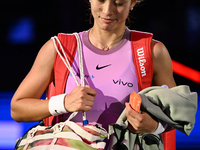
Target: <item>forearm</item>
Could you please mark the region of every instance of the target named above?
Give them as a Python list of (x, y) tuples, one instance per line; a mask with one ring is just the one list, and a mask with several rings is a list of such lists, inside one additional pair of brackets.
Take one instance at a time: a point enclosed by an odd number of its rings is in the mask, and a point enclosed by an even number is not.
[(51, 115), (48, 108), (48, 104), (49, 100), (44, 100), (29, 98), (25, 98), (27, 99), (16, 100), (18, 101), (11, 102), (11, 116), (15, 121), (20, 122), (33, 122), (41, 120), (50, 116), (52, 116)]

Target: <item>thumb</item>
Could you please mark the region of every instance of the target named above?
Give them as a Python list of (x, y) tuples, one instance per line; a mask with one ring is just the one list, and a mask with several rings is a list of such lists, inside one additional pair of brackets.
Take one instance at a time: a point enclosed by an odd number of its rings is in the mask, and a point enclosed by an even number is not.
[(85, 85), (85, 87), (91, 88), (91, 86), (89, 85)]

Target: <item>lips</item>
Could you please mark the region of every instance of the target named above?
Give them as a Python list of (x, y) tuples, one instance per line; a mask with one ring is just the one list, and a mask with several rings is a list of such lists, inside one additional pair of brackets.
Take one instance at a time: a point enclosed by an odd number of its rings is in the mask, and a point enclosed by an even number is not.
[(108, 24), (114, 22), (115, 20), (116, 19), (111, 19), (101, 18), (102, 21)]

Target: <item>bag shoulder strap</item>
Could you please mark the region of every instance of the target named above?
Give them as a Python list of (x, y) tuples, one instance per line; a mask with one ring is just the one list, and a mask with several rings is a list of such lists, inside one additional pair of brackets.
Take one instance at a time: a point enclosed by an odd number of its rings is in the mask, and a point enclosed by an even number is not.
[(136, 31), (131, 31), (131, 43), (133, 58), (135, 66), (137, 77), (138, 81), (139, 91), (147, 87), (151, 86), (153, 75), (153, 64), (151, 52), (151, 42), (153, 35), (154, 34), (142, 32)]
[[(49, 98), (56, 95), (61, 94), (65, 93), (64, 92), (65, 87), (67, 78), (69, 74), (69, 71), (58, 54), (57, 53), (55, 58), (54, 65), (54, 76), (55, 78), (53, 82), (51, 83), (50, 84), (47, 90), (47, 97)], [(69, 61), (70, 65), (72, 65), (76, 53), (77, 47), (77, 43), (75, 35), (71, 34), (64, 34), (60, 33), (62, 34), (58, 34), (58, 38), (60, 41), (62, 45), (66, 55)], [(47, 126), (53, 125), (56, 123), (62, 121), (62, 116), (60, 115), (58, 116), (52, 116), (47, 118), (43, 120), (46, 127)], [(61, 49), (58, 43), (57, 44), (58, 50), (59, 50), (62, 55), (62, 53)]]
[[(55, 92), (56, 95), (65, 93), (64, 92), (65, 87), (67, 83), (62, 81), (66, 81), (69, 74), (69, 70), (68, 70), (58, 54), (57, 54), (55, 59), (54, 68), (55, 86), (56, 87)], [(71, 34), (58, 34), (58, 38), (60, 41), (62, 45), (66, 55), (69, 61), (70, 65), (72, 65), (76, 52), (77, 48), (77, 43), (75, 35)], [(61, 52), (59, 44), (57, 44), (57, 46), (60, 51)]]

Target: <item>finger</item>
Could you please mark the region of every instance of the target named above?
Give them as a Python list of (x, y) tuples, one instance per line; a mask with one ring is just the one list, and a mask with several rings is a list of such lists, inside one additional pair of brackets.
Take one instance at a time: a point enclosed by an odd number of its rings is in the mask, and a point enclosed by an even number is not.
[(95, 99), (95, 97), (91, 95), (88, 95), (84, 98), (88, 101), (92, 101), (92, 103)]
[(140, 127), (135, 124), (138, 123), (134, 121), (130, 121), (128, 118), (128, 126), (129, 130), (130, 130), (135, 133), (140, 133), (141, 131), (140, 132)]
[(131, 116), (129, 116), (128, 115), (127, 120), (134, 128), (138, 127), (139, 122), (138, 121), (135, 117)]
[(94, 104), (94, 102), (93, 101), (89, 101), (85, 100), (83, 101), (82, 101), (80, 106), (79, 111), (87, 111), (91, 110), (91, 109)]
[(84, 105), (87, 106), (91, 107), (95, 104), (91, 101), (86, 101)]
[(86, 95), (83, 97), (78, 101), (77, 102), (82, 105), (80, 106), (83, 107), (83, 108), (88, 106), (91, 107), (94, 105), (94, 97), (90, 95)]
[(126, 114), (127, 120), (133, 125), (134, 124), (137, 128), (139, 126), (142, 120), (142, 114), (139, 113), (131, 108), (131, 107), (127, 102), (126, 107), (127, 111)]
[(128, 129), (132, 131), (134, 133), (139, 133), (138, 129), (137, 128), (134, 124), (130, 124), (129, 122), (128, 127)]
[(89, 85), (85, 85), (85, 87), (91, 88), (91, 86)]
[(137, 117), (140, 116), (140, 113), (139, 113), (131, 108), (130, 104), (128, 103), (124, 104), (126, 105), (126, 107), (128, 115), (130, 115), (135, 118), (139, 118)]
[(88, 85), (85, 86), (87, 94), (89, 95), (96, 96), (97, 93), (96, 90), (93, 89)]
[(90, 106), (86, 106), (80, 111), (90, 111), (91, 109), (91, 107)]
[(96, 90), (93, 89), (88, 87), (79, 87), (79, 89), (78, 90), (74, 92), (77, 96), (77, 93), (80, 97), (84, 97), (88, 95), (90, 95), (94, 97), (96, 96)]

